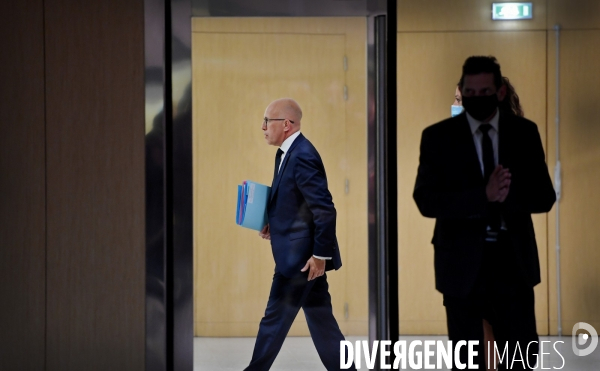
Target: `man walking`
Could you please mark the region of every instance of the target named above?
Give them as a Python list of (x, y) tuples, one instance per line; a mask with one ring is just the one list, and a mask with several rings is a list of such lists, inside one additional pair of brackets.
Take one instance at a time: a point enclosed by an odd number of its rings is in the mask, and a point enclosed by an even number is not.
[(270, 103), (265, 112), (262, 129), (267, 143), (279, 147), (276, 157), (273, 181), (268, 209), (268, 225), (259, 233), (261, 237), (270, 240), (276, 266), (266, 310), (260, 325), (251, 362), (246, 369), (264, 371), (270, 369), (300, 308), (304, 311), (311, 336), (320, 357), (327, 370), (340, 370), (340, 343), (344, 338), (333, 315), (330, 295), (325, 271), (342, 267), (336, 235), (336, 211), (328, 188), (324, 166), (316, 148), (300, 133), (302, 114), (299, 104), (291, 99), (280, 99)]

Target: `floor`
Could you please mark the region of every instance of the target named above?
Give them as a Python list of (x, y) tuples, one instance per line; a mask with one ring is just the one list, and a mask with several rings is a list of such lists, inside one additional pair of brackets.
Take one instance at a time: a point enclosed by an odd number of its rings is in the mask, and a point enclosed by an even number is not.
[[(251, 338), (194, 338), (194, 371), (206, 370), (211, 371), (243, 370), (248, 364), (251, 357), (255, 339)], [(600, 346), (598, 346), (592, 354), (584, 357), (576, 356), (573, 350), (570, 336), (560, 337), (540, 337), (540, 341), (547, 341), (551, 343), (544, 343), (544, 353), (543, 364), (538, 364), (537, 369), (561, 369), (567, 371), (595, 371), (600, 370)], [(278, 371), (311, 371), (324, 370), (310, 337), (288, 337), (285, 342), (282, 349), (271, 370)], [(448, 337), (440, 336), (402, 336), (399, 340), (406, 340), (408, 352), (411, 341), (419, 340), (423, 341), (427, 340), (446, 341)], [(353, 343), (360, 340), (366, 340), (366, 337), (348, 337), (347, 340)], [(360, 370), (368, 370), (363, 353)], [(425, 369), (424, 360), (420, 367), (413, 369)], [(431, 362), (435, 365), (436, 357), (432, 355)], [(418, 346), (414, 349), (423, 351), (423, 346)], [(406, 368), (399, 369), (413, 370), (408, 363)], [(445, 368), (437, 368), (441, 370), (448, 370)], [(556, 343), (561, 341), (565, 343)]]

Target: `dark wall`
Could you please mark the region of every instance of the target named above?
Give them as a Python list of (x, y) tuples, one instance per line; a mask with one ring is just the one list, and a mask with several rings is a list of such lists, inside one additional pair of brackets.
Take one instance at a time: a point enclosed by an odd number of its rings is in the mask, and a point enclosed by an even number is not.
[(145, 342), (144, 297), (145, 290), (144, 197), (144, 0), (87, 2), (71, 0), (29, 0), (4, 4), (0, 17), (0, 126), (0, 298), (0, 370), (143, 370)]
[(0, 14), (0, 150), (0, 359), (0, 370), (44, 370), (45, 298), (46, 208), (45, 185), (46, 170), (45, 165), (44, 45), (43, 0), (4, 2)]

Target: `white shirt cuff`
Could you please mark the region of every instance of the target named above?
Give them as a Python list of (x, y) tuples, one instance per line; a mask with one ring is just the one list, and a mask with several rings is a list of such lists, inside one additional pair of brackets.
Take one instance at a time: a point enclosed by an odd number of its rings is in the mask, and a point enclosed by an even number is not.
[(333, 258), (331, 257), (323, 257), (315, 255), (312, 256), (318, 259), (325, 260), (330, 260)]

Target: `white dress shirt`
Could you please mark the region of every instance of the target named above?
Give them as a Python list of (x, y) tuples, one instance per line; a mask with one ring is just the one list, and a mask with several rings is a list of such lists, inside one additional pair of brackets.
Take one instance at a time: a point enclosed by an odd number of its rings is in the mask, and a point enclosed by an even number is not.
[(300, 131), (297, 131), (297, 132), (291, 135), (291, 136), (284, 140), (284, 141), (280, 147), (280, 148), (283, 152), (280, 162), (278, 170), (278, 173), (280, 169), (287, 152), (296, 138), (300, 135)]
[[(283, 152), (279, 166), (278, 173), (280, 169), (287, 152), (296, 138), (300, 135), (300, 131), (297, 131), (297, 132), (293, 134), (289, 137), (285, 139), (280, 148)], [(331, 257), (324, 257), (313, 255), (316, 258), (323, 260), (329, 260), (333, 258)]]

